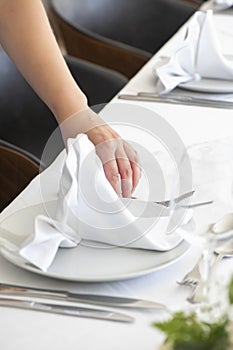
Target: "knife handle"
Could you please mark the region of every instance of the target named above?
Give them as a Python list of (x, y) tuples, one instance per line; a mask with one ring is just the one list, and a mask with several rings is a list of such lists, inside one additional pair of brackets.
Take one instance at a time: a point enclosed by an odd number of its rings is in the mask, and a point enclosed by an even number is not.
[(111, 310), (103, 309), (96, 309), (92, 308), (80, 307), (68, 305), (62, 305), (49, 303), (35, 302), (31, 300), (27, 300), (4, 298), (0, 298), (0, 306), (7, 307), (23, 309), (57, 314), (69, 316), (81, 317), (98, 319), (112, 321), (125, 322), (130, 323), (134, 322), (134, 318), (125, 314), (116, 312), (112, 312)]
[(101, 305), (102, 306), (124, 308), (148, 310), (154, 309), (155, 310), (167, 310), (166, 306), (162, 304), (157, 302), (140, 299), (135, 299), (126, 297), (101, 295), (91, 294), (80, 294), (72, 293), (64, 291), (52, 291), (48, 289), (41, 289), (33, 287), (27, 287), (8, 284), (0, 283), (0, 296), (9, 296), (29, 298), (48, 299), (57, 300), (76, 303), (85, 304)]
[(5, 294), (10, 295), (32, 296), (36, 297), (49, 298), (54, 298), (60, 300), (65, 299), (67, 296), (66, 292), (62, 291), (52, 291), (48, 289), (39, 289), (35, 287), (30, 287), (20, 286), (2, 283), (0, 283), (0, 294), (3, 295)]

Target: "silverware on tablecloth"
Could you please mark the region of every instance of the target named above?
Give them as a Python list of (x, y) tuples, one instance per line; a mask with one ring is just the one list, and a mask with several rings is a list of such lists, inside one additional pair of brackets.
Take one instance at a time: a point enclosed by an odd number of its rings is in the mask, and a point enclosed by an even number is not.
[(6, 307), (23, 309), (58, 314), (68, 316), (91, 318), (103, 320), (123, 322), (131, 323), (134, 322), (134, 318), (125, 314), (114, 312), (110, 310), (102, 309), (96, 309), (87, 307), (83, 307), (68, 305), (64, 305), (56, 304), (45, 302), (40, 302), (34, 301), (30, 299), (23, 299), (25, 300), (15, 298), (11, 298), (7, 297), (7, 298), (0, 297), (0, 307)]
[[(189, 302), (194, 303), (198, 303), (202, 302), (205, 297), (206, 294), (204, 289), (207, 288), (206, 284), (203, 282), (200, 271), (200, 266), (202, 259), (199, 259), (195, 266), (194, 266), (193, 270), (188, 273), (179, 284), (194, 287), (194, 288), (191, 294), (187, 299)], [(228, 241), (224, 244), (222, 244), (214, 250), (215, 256), (216, 256), (210, 268), (210, 275), (211, 275), (217, 266), (220, 261), (225, 257), (233, 257), (233, 240), (229, 240), (231, 241)]]
[[(228, 213), (216, 222), (208, 225), (206, 231), (216, 235), (216, 237), (221, 243), (221, 236), (227, 232), (233, 230), (233, 215), (232, 213)], [(178, 284), (187, 286), (196, 287), (202, 279), (202, 277), (200, 271), (200, 266), (202, 262), (203, 256), (201, 256), (196, 263), (192, 269), (187, 273), (186, 274), (181, 281), (177, 281)], [(217, 257), (214, 263), (212, 264), (211, 269), (213, 272), (214, 267), (218, 261), (220, 261), (224, 255), (225, 252), (231, 250), (233, 255), (233, 245), (232, 241), (228, 242), (227, 241), (227, 245), (220, 243), (220, 245), (215, 249), (213, 253), (217, 254)], [(230, 249), (228, 249), (228, 248), (229, 243), (230, 245)], [(224, 252), (222, 256), (220, 252)], [(233, 231), (232, 233), (232, 238), (233, 236)], [(227, 248), (224, 249), (224, 247), (227, 247)]]
[[(229, 101), (225, 101), (224, 99), (218, 99), (211, 97), (211, 95), (206, 94), (202, 95), (205, 97), (200, 96), (196, 96), (190, 93), (181, 94), (179, 93), (174, 93), (170, 92), (166, 94), (160, 94), (152, 92), (139, 92), (138, 91), (137, 96), (148, 97), (157, 97), (165, 99), (170, 99), (170, 98), (178, 100), (197, 101), (206, 102), (223, 102), (223, 103), (227, 102), (233, 104), (233, 102)], [(233, 97), (233, 96), (232, 92), (231, 94), (227, 93), (228, 98), (229, 96), (229, 95)], [(209, 97), (210, 95), (210, 99)]]
[[(211, 275), (219, 262), (225, 257), (233, 257), (233, 239), (232, 241), (233, 233), (233, 213), (227, 213), (221, 218), (215, 222), (207, 226), (206, 231), (216, 235), (216, 238), (219, 243), (218, 243), (213, 252), (213, 256), (216, 256), (210, 267), (210, 275)], [(206, 295), (206, 283), (204, 283), (200, 269), (201, 264), (203, 259), (203, 254), (194, 266), (192, 270), (187, 273), (182, 280), (177, 282), (180, 285), (193, 287), (193, 290), (191, 294), (187, 299), (190, 303), (198, 303), (202, 302)], [(221, 243), (223, 238), (225, 237), (225, 243)], [(228, 234), (226, 237), (226, 232)]]
[(173, 94), (171, 98), (169, 95), (164, 96), (153, 94), (145, 96), (140, 95), (128, 94), (122, 94), (118, 95), (119, 100), (120, 99), (127, 100), (139, 101), (152, 102), (165, 103), (181, 105), (196, 106), (203, 107), (216, 108), (229, 109), (233, 109), (233, 102), (229, 101), (212, 100), (203, 98), (189, 96), (188, 98), (185, 96), (175, 96)]
[(193, 268), (183, 277), (181, 281), (177, 281), (178, 284), (181, 285), (193, 287), (196, 287), (197, 285), (201, 280), (202, 279), (200, 271), (200, 266), (202, 259), (202, 255), (195, 264)]
[(207, 294), (206, 288), (208, 288), (208, 287), (205, 282), (201, 280), (196, 286), (193, 290), (191, 294), (187, 299), (187, 301), (193, 304), (201, 303), (202, 302), (206, 300)]
[(128, 298), (117, 296), (100, 295), (94, 294), (89, 294), (73, 293), (68, 291), (58, 290), (54, 290), (41, 288), (21, 286), (3, 283), (0, 283), (0, 296), (8, 295), (9, 296), (26, 297), (57, 300), (71, 302), (75, 302), (79, 303), (100, 305), (105, 306), (122, 308), (139, 309), (166, 309), (166, 305), (152, 301), (144, 300), (140, 299)]
[(233, 241), (231, 238), (231, 240), (226, 242), (226, 243), (221, 245), (215, 249), (216, 258), (215, 259), (212, 265), (212, 271), (213, 271), (221, 260), (225, 257), (233, 257)]

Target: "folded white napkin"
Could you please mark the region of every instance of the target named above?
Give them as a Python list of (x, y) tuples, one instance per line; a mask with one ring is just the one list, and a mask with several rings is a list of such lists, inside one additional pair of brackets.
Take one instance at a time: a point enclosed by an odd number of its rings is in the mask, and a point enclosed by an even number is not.
[(155, 67), (155, 68), (158, 79), (157, 89), (160, 94), (167, 93), (174, 89), (179, 84), (194, 80), (199, 80), (202, 78), (209, 78), (233, 80), (233, 62), (227, 59), (221, 52), (220, 44), (218, 40), (216, 30), (213, 21), (213, 12), (210, 10), (206, 12), (197, 11), (189, 23), (184, 40), (180, 43), (171, 57), (164, 57), (160, 58)]
[[(167, 228), (171, 220), (170, 213), (166, 215), (166, 208), (164, 215), (158, 215), (158, 217), (148, 218), (136, 217), (131, 213), (129, 208), (122, 203), (106, 178), (103, 169), (101, 162), (96, 154), (94, 146), (85, 135), (80, 135), (75, 139), (69, 139), (68, 153), (64, 164), (58, 196), (56, 213), (54, 217), (49, 217), (42, 215), (38, 215), (35, 220), (34, 232), (26, 240), (20, 250), (20, 255), (41, 269), (46, 271), (53, 261), (59, 247), (74, 247), (82, 240), (102, 242), (116, 246), (124, 246), (132, 248), (136, 248), (160, 250), (171, 250), (182, 240), (178, 232), (170, 235), (166, 235)], [(185, 224), (188, 219), (186, 215), (183, 222)]]
[(232, 7), (233, 5), (233, 0), (214, 0), (214, 3), (218, 5), (223, 5), (228, 7)]

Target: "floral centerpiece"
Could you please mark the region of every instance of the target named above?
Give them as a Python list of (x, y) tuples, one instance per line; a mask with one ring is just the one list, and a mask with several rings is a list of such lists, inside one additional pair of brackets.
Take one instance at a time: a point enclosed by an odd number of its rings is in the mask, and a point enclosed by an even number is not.
[[(196, 312), (192, 310), (186, 312), (182, 311), (174, 313), (170, 319), (163, 322), (156, 322), (152, 325), (166, 334), (166, 339), (160, 349), (163, 350), (233, 350), (233, 278), (226, 289), (225, 287), (225, 298), (219, 298), (219, 301), (214, 304), (199, 306)], [(224, 306), (222, 305), (224, 299)]]

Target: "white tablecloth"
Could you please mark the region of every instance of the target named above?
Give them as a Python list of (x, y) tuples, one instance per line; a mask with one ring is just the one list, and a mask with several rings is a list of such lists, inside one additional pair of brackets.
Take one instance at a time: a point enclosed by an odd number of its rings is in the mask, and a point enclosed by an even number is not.
[[(5, 350), (17, 350), (21, 349), (28, 350), (54, 349), (59, 350), (89, 349), (128, 350), (152, 350), (157, 349), (163, 338), (161, 334), (151, 327), (151, 322), (166, 317), (163, 312), (126, 312), (135, 316), (137, 321), (133, 324), (124, 324), (63, 316), (13, 309), (1, 308), (0, 317), (0, 340), (1, 348)], [(71, 291), (101, 293), (112, 295), (121, 295), (149, 299), (164, 303), (174, 311), (187, 306), (186, 298), (190, 292), (189, 288), (181, 287), (177, 285), (176, 281), (181, 279), (184, 275), (194, 264), (200, 253), (200, 248), (192, 247), (179, 261), (161, 270), (142, 277), (129, 280), (110, 283), (79, 283), (65, 282), (42, 277), (20, 269), (10, 263), (0, 256), (0, 281), (37, 286), (56, 289), (67, 289)], [(194, 143), (233, 135), (233, 111), (208, 108), (181, 106), (163, 104), (138, 102), (134, 104), (145, 106), (155, 111), (168, 121), (176, 130), (186, 145)], [(122, 92), (127, 93), (133, 93), (139, 91), (153, 91), (154, 83), (151, 71), (155, 57), (129, 82)], [(0, 215), (1, 220), (11, 213), (35, 199), (37, 189), (36, 180)], [(226, 53), (233, 54), (232, 40), (233, 28), (229, 24), (229, 16), (218, 15), (216, 19), (217, 24), (222, 32), (222, 42)], [(216, 273), (220, 276), (233, 273), (232, 261), (227, 259), (222, 261)], [(183, 33), (184, 27), (163, 47), (159, 54), (168, 54), (179, 37)], [(114, 99), (115, 103), (129, 103)]]

